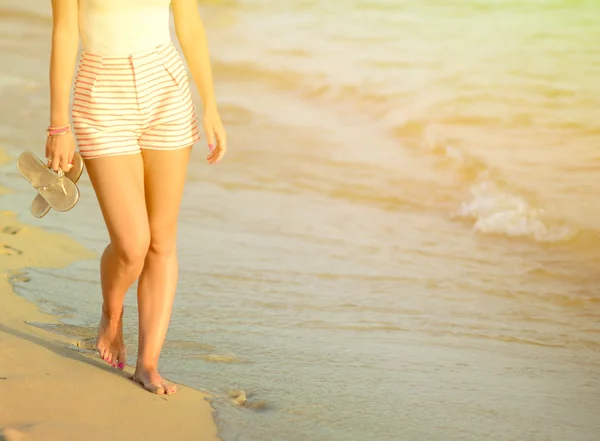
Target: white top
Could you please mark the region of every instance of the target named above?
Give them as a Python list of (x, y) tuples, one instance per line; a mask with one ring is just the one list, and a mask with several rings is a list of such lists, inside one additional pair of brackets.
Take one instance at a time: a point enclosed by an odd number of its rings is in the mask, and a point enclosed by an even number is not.
[(106, 56), (126, 56), (141, 53), (170, 41), (170, 13), (169, 8), (170, 0), (79, 0), (79, 31), (82, 42), (83, 50), (91, 54)]

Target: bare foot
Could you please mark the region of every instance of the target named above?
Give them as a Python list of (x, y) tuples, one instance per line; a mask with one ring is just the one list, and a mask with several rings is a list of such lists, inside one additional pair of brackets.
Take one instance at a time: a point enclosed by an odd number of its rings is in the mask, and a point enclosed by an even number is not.
[(157, 394), (173, 395), (176, 392), (177, 386), (163, 379), (156, 369), (150, 369), (144, 368), (137, 366), (132, 380), (141, 384), (144, 388), (150, 392)]
[(126, 366), (126, 350), (123, 339), (122, 328), (122, 311), (119, 317), (107, 314), (103, 311), (99, 326), (96, 347), (102, 359), (106, 361), (113, 366), (121, 370)]

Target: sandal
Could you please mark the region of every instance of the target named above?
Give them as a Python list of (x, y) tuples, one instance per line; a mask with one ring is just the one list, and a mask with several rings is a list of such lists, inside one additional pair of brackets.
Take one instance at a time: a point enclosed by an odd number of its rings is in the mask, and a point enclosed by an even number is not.
[[(34, 217), (41, 218), (49, 212), (51, 208), (49, 204), (46, 200), (42, 195), (38, 193), (34, 199), (31, 206), (31, 211)], [(74, 183), (77, 183), (79, 179), (82, 174), (84, 166), (83, 160), (79, 153), (76, 152), (73, 159), (73, 167), (69, 171), (65, 173), (65, 177), (69, 179)]]
[(79, 200), (79, 191), (76, 185), (70, 179), (66, 179), (62, 170), (55, 172), (48, 167), (36, 156), (30, 152), (24, 152), (19, 157), (17, 161), (17, 167), (19, 171), (39, 193), (49, 205), (52, 208), (60, 212), (64, 212), (73, 208)]

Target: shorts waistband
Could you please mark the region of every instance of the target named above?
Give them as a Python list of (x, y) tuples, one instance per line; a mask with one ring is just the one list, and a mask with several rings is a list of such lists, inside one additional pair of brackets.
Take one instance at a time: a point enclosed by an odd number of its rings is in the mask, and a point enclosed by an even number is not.
[(176, 50), (171, 41), (165, 43), (142, 52), (129, 55), (110, 56), (93, 54), (86, 51), (82, 51), (82, 59), (86, 59), (93, 62), (98, 62), (104, 65), (109, 64), (127, 64), (135, 62), (137, 64), (143, 64), (152, 62), (163, 57), (173, 51)]

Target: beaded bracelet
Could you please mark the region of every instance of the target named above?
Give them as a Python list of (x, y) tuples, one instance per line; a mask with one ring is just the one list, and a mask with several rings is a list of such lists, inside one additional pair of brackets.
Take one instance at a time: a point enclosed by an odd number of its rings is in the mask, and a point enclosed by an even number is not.
[(56, 127), (51, 127), (53, 126), (48, 127), (47, 132), (48, 137), (52, 136), (57, 136), (64, 135), (70, 132), (70, 126), (68, 123), (67, 125)]

